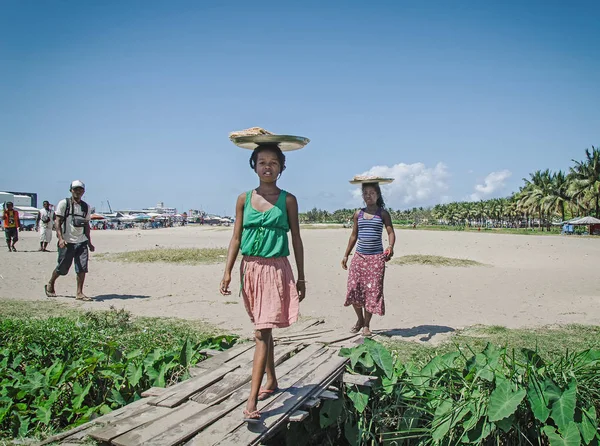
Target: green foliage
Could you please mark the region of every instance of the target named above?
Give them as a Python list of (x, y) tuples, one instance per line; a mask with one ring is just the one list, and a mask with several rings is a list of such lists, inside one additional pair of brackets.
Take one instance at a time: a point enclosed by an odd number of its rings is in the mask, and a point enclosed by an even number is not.
[(99, 259), (113, 261), (118, 261), (134, 263), (153, 263), (157, 262), (164, 263), (189, 264), (207, 264), (224, 263), (227, 255), (227, 248), (157, 248), (146, 250), (132, 251), (110, 254), (100, 255), (96, 255)]
[(128, 312), (112, 310), (108, 312), (96, 312), (64, 317), (51, 317), (46, 319), (26, 318), (0, 318), (0, 439), (45, 434), (83, 423), (94, 417), (104, 414), (140, 398), (140, 393), (152, 386), (165, 386), (186, 377), (188, 368), (204, 358), (198, 351), (203, 348), (224, 349), (232, 345), (237, 338), (230, 336), (208, 336), (181, 325), (157, 319), (132, 321)]
[[(545, 360), (539, 353), (525, 348), (511, 351), (488, 344), (480, 352), (465, 348), (432, 357), (424, 366), (392, 359), (391, 353), (385, 354), (383, 346), (367, 339), (364, 344), (350, 349), (342, 349), (341, 355), (350, 358), (349, 371), (378, 377), (377, 385), (373, 388), (351, 385), (346, 388), (348, 412), (337, 421), (346, 425), (347, 440), (350, 444), (445, 445), (463, 444), (558, 445), (597, 445), (600, 440), (597, 416), (600, 405), (600, 350), (587, 350), (577, 353), (565, 353), (554, 361)], [(331, 413), (326, 420), (331, 423)]]

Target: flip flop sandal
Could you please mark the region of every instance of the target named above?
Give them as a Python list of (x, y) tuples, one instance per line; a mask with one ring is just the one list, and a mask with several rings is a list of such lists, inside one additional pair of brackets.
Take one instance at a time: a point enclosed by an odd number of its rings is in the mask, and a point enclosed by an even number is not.
[(372, 331), (368, 330), (368, 333), (365, 333), (364, 328), (361, 334), (363, 337), (367, 337), (369, 338), (373, 336), (373, 335)]
[(260, 422), (261, 414), (259, 410), (249, 412), (245, 409), (243, 412), (243, 420), (244, 422), (253, 423), (258, 423)]
[(85, 297), (76, 297), (76, 300), (85, 301), (93, 301), (93, 299), (87, 296), (83, 296)]
[(257, 398), (260, 402), (267, 399), (277, 392), (279, 392), (279, 388), (271, 389), (266, 389), (261, 387)]
[(50, 293), (48, 290), (48, 286), (47, 283), (44, 287), (45, 295), (48, 297), (56, 297), (56, 293)]

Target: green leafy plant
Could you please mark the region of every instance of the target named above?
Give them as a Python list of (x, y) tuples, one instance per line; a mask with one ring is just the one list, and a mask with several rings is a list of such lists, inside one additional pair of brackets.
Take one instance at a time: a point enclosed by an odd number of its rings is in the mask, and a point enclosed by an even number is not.
[(140, 398), (140, 393), (152, 386), (163, 387), (187, 377), (189, 367), (205, 358), (199, 351), (204, 348), (223, 349), (230, 347), (237, 339), (232, 336), (211, 336), (196, 332), (183, 326), (159, 320), (133, 321), (125, 310), (114, 310), (107, 312), (96, 312), (75, 316), (42, 319), (30, 318), (0, 319), (0, 422), (0, 439), (46, 434), (85, 422), (94, 417), (104, 414)]
[[(469, 444), (490, 445), (597, 445), (600, 440), (597, 415), (600, 407), (600, 350), (587, 350), (576, 353), (568, 352), (554, 362), (545, 361), (536, 351), (525, 349), (509, 350), (488, 344), (480, 353), (467, 348), (434, 357), (423, 366), (393, 360), (389, 351), (375, 341), (366, 339), (364, 344), (350, 349), (342, 349), (340, 354), (350, 359), (348, 372), (377, 376), (377, 385), (372, 388), (353, 385), (346, 387), (346, 404), (349, 411), (336, 421), (344, 423), (346, 438), (350, 444), (439, 445)], [(324, 418), (331, 424), (332, 414), (328, 413)]]

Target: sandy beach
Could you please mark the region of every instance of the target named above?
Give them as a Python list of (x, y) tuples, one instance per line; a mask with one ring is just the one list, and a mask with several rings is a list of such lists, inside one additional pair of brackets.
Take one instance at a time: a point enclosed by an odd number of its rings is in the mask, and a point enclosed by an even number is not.
[[(539, 236), (410, 230), (397, 230), (396, 257), (409, 254), (428, 254), (471, 259), (486, 264), (476, 268), (388, 265), (386, 272), (385, 286), (386, 316), (373, 318), (372, 329), (404, 337), (424, 340), (475, 324), (500, 325), (512, 328), (574, 323), (600, 324), (600, 291), (595, 260), (600, 259), (600, 240), (570, 236)], [(232, 228), (208, 227), (182, 227), (156, 230), (92, 231), (96, 252), (92, 254), (85, 292), (97, 300), (93, 302), (74, 301), (75, 279), (74, 270), (57, 282), (57, 301), (83, 309), (125, 308), (135, 315), (200, 319), (232, 332), (249, 335), (252, 329), (239, 294), (239, 270), (235, 268), (231, 296), (222, 296), (217, 292), (224, 265), (128, 264), (97, 259), (97, 254), (164, 247), (227, 247)], [(328, 324), (337, 328), (350, 327), (354, 321), (353, 309), (343, 307), (347, 273), (339, 265), (349, 236), (349, 229), (304, 229), (302, 234), (305, 247), (307, 290), (307, 297), (301, 305), (301, 316), (325, 318)], [(56, 245), (53, 239), (51, 253), (38, 252), (38, 234), (33, 232), (21, 232), (16, 254), (7, 252), (3, 242), (0, 252), (0, 299), (47, 300), (42, 289), (56, 263)]]

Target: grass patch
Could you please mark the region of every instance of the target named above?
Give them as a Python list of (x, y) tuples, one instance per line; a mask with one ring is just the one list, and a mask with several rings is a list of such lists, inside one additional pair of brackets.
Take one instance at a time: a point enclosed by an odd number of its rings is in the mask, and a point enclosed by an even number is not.
[(342, 229), (344, 228), (343, 224), (302, 224), (300, 225), (301, 229)]
[(236, 342), (237, 337), (226, 335), (208, 324), (164, 318), (133, 318), (127, 311), (119, 310), (85, 312), (74, 310), (58, 315), (41, 301), (36, 303), (1, 300), (0, 307), (3, 311), (0, 317), (0, 424), (0, 444), (6, 439), (32, 437), (40, 438), (82, 423), (139, 399), (141, 392), (152, 386), (164, 387), (189, 377), (188, 369), (206, 357), (199, 351), (205, 348), (223, 350)]
[(484, 264), (473, 260), (430, 255), (406, 255), (392, 260), (391, 264), (404, 265), (413, 265), (415, 264), (433, 266), (468, 267), (473, 266), (483, 266)]
[(510, 329), (500, 326), (475, 326), (454, 332), (448, 340), (436, 346), (427, 345), (411, 341), (404, 341), (382, 337), (377, 338), (389, 347), (402, 361), (412, 361), (419, 364), (425, 364), (434, 356), (449, 353), (459, 349), (467, 352), (470, 350), (479, 351), (483, 350), (488, 342), (509, 349), (515, 349), (526, 348), (538, 351), (540, 355), (553, 360), (557, 360), (564, 356), (565, 352), (571, 352), (589, 349), (600, 349), (600, 326), (591, 326), (572, 324), (564, 326), (551, 326), (532, 329)]
[(201, 264), (216, 264), (225, 262), (227, 255), (227, 249), (223, 248), (159, 248), (155, 249), (134, 251), (102, 255), (98, 255), (97, 258), (104, 260), (116, 261), (134, 263), (165, 263), (188, 264), (194, 265)]

